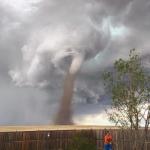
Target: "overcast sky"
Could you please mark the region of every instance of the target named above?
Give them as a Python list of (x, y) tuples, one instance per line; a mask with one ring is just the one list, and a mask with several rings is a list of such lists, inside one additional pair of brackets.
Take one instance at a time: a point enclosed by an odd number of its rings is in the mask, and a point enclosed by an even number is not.
[(56, 112), (62, 94), (64, 77), (71, 62), (70, 53), (77, 53), (84, 57), (82, 65), (75, 84), (73, 102), (74, 122), (81, 124), (96, 124), (100, 125), (109, 123), (105, 114), (104, 108), (109, 106), (111, 101), (105, 93), (101, 77), (101, 73), (111, 67), (113, 62), (118, 58), (127, 58), (130, 49), (136, 48), (143, 59), (145, 67), (149, 70), (150, 60), (150, 1), (148, 0), (4, 0), (0, 0), (0, 102), (0, 125), (23, 124), (46, 124), (51, 123)]

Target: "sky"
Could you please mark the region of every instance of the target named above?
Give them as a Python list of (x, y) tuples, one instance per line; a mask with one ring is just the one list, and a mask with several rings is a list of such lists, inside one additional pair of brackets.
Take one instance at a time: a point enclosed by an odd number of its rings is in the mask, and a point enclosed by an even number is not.
[(150, 0), (144, 0), (71, 0), (0, 0), (0, 103), (0, 125), (45, 124), (52, 124), (63, 90), (63, 82), (73, 56), (77, 54), (83, 58), (83, 60), (77, 77), (75, 83), (73, 100), (72, 101), (73, 119), (75, 123), (80, 124), (111, 125), (104, 110), (110, 106), (111, 100), (105, 92), (101, 76), (104, 71), (108, 71), (112, 66), (113, 62), (120, 57), (126, 59), (130, 49), (136, 48), (142, 57), (146, 69), (150, 71), (150, 46), (149, 42), (150, 36)]

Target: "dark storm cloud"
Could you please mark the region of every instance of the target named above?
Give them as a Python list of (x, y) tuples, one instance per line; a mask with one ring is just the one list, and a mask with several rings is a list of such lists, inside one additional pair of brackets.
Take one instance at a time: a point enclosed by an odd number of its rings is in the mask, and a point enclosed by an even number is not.
[[(22, 62), (21, 50), (22, 46), (26, 41), (28, 34), (29, 29), (26, 28), (26, 16), (22, 15), (21, 14), (16, 12), (13, 8), (8, 5), (7, 5), (2, 2), (1, 4), (0, 2), (0, 97), (1, 102), (0, 109), (0, 124), (6, 125), (11, 124), (26, 124), (26, 123), (30, 124), (45, 121), (44, 117), (42, 116), (46, 116), (46, 114), (42, 115), (43, 113), (48, 112), (47, 114), (52, 111), (48, 111), (47, 108), (44, 109), (40, 106), (44, 104), (46, 105), (49, 98), (45, 92), (39, 91), (35, 89), (29, 88), (21, 88), (15, 87), (8, 73), (10, 69), (20, 65)], [(50, 122), (49, 118), (46, 123)], [(37, 117), (37, 113), (38, 115), (40, 117)]]
[[(3, 77), (8, 76), (8, 71), (10, 63), (11, 65), (11, 61), (13, 57), (13, 55), (14, 55), (18, 56), (18, 52), (15, 53), (15, 44), (18, 43), (14, 40), (12, 35), (15, 30), (16, 27), (18, 26), (17, 21), (17, 16), (12, 13), (11, 9), (6, 9), (6, 7), (2, 5), (0, 5), (0, 67), (1, 77), (2, 75), (5, 76)], [(15, 35), (14, 36), (15, 38)]]
[[(127, 46), (132, 48), (133, 47), (141, 49), (144, 49), (143, 53), (148, 52), (149, 46), (148, 40), (149, 36), (150, 21), (150, 4), (148, 0), (141, 1), (139, 0), (134, 0), (130, 2), (124, 13), (118, 21), (124, 25), (129, 31), (129, 35), (126, 40), (125, 43)], [(122, 44), (124, 44), (123, 42)]]
[[(147, 56), (146, 60), (149, 64), (150, 44), (149, 45), (150, 34), (150, 4), (149, 0), (84, 0), (61, 0), (42, 0), (30, 8), (35, 10), (19, 14), (15, 9), (8, 5), (0, 4), (0, 84), (1, 82), (0, 90), (1, 96), (0, 123), (35, 123), (46, 123), (52, 120), (53, 114), (62, 92), (64, 76), (71, 58), (62, 59), (60, 64), (58, 66), (51, 62), (53, 56), (47, 52), (41, 53), (40, 52), (36, 53), (36, 50), (39, 45), (43, 46), (42, 43), (46, 38), (53, 37), (51, 30), (52, 29), (60, 28), (66, 26), (69, 30), (68, 34), (76, 29), (81, 30), (81, 34), (83, 38), (80, 43), (88, 43), (86, 48), (88, 49), (88, 59), (91, 58), (91, 61), (85, 61), (82, 66), (76, 82), (76, 84), (73, 103), (75, 103), (76, 115), (101, 112), (104, 110), (99, 111), (100, 107), (93, 108), (94, 105), (99, 103), (102, 104), (107, 105), (109, 101), (103, 101), (106, 97), (101, 78), (101, 73), (108, 68), (112, 66), (112, 62), (117, 58), (122, 57), (127, 57), (129, 50), (133, 48), (141, 50), (141, 54), (143, 57)], [(31, 61), (23, 61), (32, 59), (33, 53), (37, 55), (40, 61), (30, 74), (29, 80), (26, 80), (26, 72), (30, 70), (26, 69), (31, 66)], [(26, 83), (33, 87), (15, 87), (14, 83), (11, 82), (10, 71), (16, 71), (21, 74), (21, 78), (18, 79), (19, 74), (15, 74), (15, 79), (19, 80), (18, 84), (22, 86)], [(93, 30), (87, 37), (84, 31), (82, 30), (88, 28), (88, 31), (92, 25)], [(26, 47), (34, 49), (29, 52)], [(82, 108), (86, 109), (87, 104), (87, 111), (82, 112)], [(60, 38), (62, 34), (58, 34), (56, 37)], [(95, 53), (98, 56), (94, 59)], [(92, 111), (87, 112), (91, 107)], [(6, 117), (2, 116), (7, 113)], [(95, 52), (93, 56), (93, 49)], [(43, 87), (40, 89), (37, 87)]]

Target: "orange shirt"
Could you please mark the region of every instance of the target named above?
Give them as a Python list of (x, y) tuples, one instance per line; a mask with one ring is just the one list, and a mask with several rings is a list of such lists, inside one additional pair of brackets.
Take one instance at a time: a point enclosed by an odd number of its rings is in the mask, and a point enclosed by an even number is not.
[(104, 143), (107, 144), (111, 143), (112, 141), (112, 136), (110, 135), (105, 135), (104, 139)]

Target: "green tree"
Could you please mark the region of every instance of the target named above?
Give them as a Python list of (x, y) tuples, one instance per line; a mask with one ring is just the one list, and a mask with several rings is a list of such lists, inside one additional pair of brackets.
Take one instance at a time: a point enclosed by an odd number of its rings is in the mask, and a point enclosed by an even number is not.
[(128, 127), (133, 130), (140, 130), (138, 129), (142, 126), (140, 125), (145, 125), (145, 139), (148, 131), (148, 127), (150, 123), (150, 77), (149, 73), (144, 70), (141, 59), (135, 50), (136, 49), (134, 49), (130, 51), (129, 58), (126, 60), (121, 59), (121, 58), (114, 63), (114, 67), (112, 72), (105, 72), (104, 75), (104, 80), (106, 88), (107, 89), (108, 89), (111, 94), (112, 100), (111, 111), (107, 110), (108, 115), (110, 120), (111, 121), (117, 125), (123, 127)]

